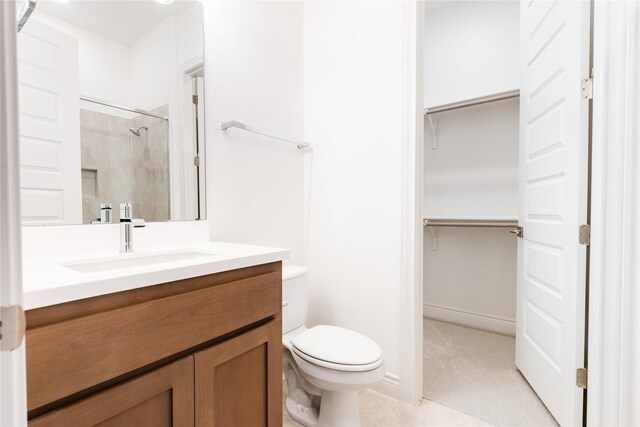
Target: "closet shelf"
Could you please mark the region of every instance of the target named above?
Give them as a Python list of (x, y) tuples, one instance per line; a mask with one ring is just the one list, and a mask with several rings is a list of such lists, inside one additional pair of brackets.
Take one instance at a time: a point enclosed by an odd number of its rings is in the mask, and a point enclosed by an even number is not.
[(520, 97), (520, 90), (513, 90), (511, 91), (503, 92), (456, 102), (430, 107), (424, 108), (424, 115), (429, 116), (432, 114), (469, 107), (493, 102)]

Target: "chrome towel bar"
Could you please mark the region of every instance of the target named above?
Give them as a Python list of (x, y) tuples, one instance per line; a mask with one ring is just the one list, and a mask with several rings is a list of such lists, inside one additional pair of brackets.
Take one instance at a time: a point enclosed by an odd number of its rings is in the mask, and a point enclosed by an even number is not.
[(296, 145), (298, 149), (307, 149), (311, 147), (310, 143), (300, 140), (296, 140), (282, 137), (270, 134), (263, 131), (257, 130), (249, 127), (243, 123), (231, 120), (233, 121), (225, 121), (221, 122), (221, 130), (225, 131), (230, 128), (235, 128), (264, 136), (282, 141), (288, 143)]

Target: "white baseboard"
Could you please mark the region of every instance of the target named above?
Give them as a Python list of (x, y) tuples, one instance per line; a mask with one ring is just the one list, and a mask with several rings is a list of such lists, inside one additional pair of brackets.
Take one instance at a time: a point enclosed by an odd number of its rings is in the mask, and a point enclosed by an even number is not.
[(381, 381), (375, 385), (370, 388), (377, 392), (385, 395), (392, 398), (399, 400), (401, 395), (400, 391), (399, 376), (391, 373), (387, 373)]
[(514, 336), (516, 332), (516, 325), (515, 320), (468, 311), (430, 304), (423, 304), (423, 316), (429, 318), (446, 322), (458, 324), (497, 333)]

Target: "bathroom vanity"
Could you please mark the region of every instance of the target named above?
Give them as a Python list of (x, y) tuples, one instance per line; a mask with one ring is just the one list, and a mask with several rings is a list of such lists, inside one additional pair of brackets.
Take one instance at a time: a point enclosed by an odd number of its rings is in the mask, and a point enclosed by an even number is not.
[[(28, 305), (37, 306), (26, 311), (27, 325), (26, 346), (29, 425), (35, 426), (139, 425), (144, 426), (280, 426), (282, 421), (281, 336), (281, 292), (282, 270), (280, 260), (262, 263), (266, 260), (282, 259), (286, 251), (240, 245), (218, 244), (209, 241), (200, 247), (228, 247), (227, 252), (218, 251), (216, 256), (174, 261), (159, 265), (146, 265), (110, 270), (111, 281), (130, 288), (104, 293), (106, 272), (79, 272), (69, 268), (69, 262), (51, 259), (27, 260), (28, 265), (40, 264), (40, 271), (58, 270), (59, 281), (67, 280), (68, 286), (56, 282), (49, 288), (37, 286), (39, 276), (27, 276), (25, 294)], [(184, 273), (191, 277), (159, 283), (159, 277), (174, 277)], [(47, 306), (45, 300), (54, 301), (54, 295), (63, 295), (66, 301)], [(125, 254), (143, 259), (152, 257), (144, 251), (140, 254)], [(73, 276), (86, 283), (71, 283)], [(84, 292), (82, 299), (73, 299), (79, 292)], [(91, 265), (102, 265), (94, 257)], [(150, 279), (148, 287), (139, 284)]]

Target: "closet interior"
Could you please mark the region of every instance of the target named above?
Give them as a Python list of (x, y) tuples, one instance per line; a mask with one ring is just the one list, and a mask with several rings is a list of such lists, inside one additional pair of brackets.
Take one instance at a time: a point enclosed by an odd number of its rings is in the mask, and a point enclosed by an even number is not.
[(554, 425), (555, 421), (515, 367), (518, 210), (519, 88), (519, 34), (520, 6), (518, 1), (443, 1), (424, 3), (423, 61), (424, 81), (424, 278), (424, 355), (423, 396), (428, 399), (497, 425)]
[(517, 228), (518, 206), (519, 75), (518, 70), (519, 8), (517, 2), (426, 2), (424, 33), (424, 182), (425, 274), (425, 316), (515, 336), (516, 300), (516, 237), (509, 232)]

